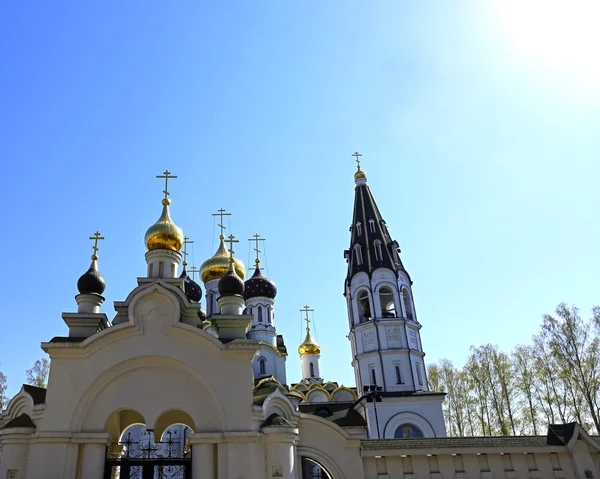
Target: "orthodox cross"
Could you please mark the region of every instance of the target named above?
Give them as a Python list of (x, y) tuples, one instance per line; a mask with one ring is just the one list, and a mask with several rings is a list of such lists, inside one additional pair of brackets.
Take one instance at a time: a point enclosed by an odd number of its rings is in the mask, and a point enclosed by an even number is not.
[(355, 161), (357, 162), (358, 169), (360, 169), (360, 157), (364, 156), (358, 152), (354, 152), (351, 156), (357, 157)]
[(300, 311), (305, 313), (306, 317), (302, 319), (307, 322), (307, 327), (306, 325), (307, 330), (311, 329), (309, 327), (310, 320), (309, 319), (308, 313), (314, 311), (314, 309), (312, 309), (307, 305), (305, 305)]
[(224, 239), (224, 231), (226, 228), (222, 223), (224, 222), (223, 219), (224, 216), (231, 216), (231, 213), (226, 213), (226, 209), (220, 208), (217, 213), (211, 215), (214, 216), (220, 216), (220, 223), (217, 225), (221, 228), (220, 237)]
[(190, 240), (190, 238), (186, 236), (185, 235), (183, 243), (183, 247), (184, 251), (183, 252), (184, 258), (183, 265), (186, 266), (187, 264), (187, 257), (188, 255), (187, 250), (187, 246), (188, 244), (192, 244), (195, 242), (192, 240)]
[(168, 180), (171, 179), (176, 179), (177, 177), (178, 176), (173, 176), (170, 171), (166, 170), (163, 173), (163, 175), (156, 176), (156, 178), (163, 179), (164, 177), (165, 181), (165, 190), (163, 190), (164, 195), (165, 193), (165, 198), (163, 199), (168, 199), (169, 194), (168, 189)]
[(95, 240), (93, 248), (94, 252), (92, 256), (92, 260), (96, 260), (98, 259), (97, 252), (99, 250), (98, 245), (98, 240), (102, 240), (106, 239), (100, 235), (102, 234), (98, 231), (94, 233), (94, 236), (88, 238), (91, 240)]
[(224, 241), (228, 243), (229, 243), (230, 257), (230, 262), (234, 261), (233, 260), (233, 256), (234, 252), (233, 247), (233, 243), (239, 243), (239, 240), (234, 240), (235, 236), (231, 234), (227, 237), (230, 239)]
[(261, 252), (259, 248), (259, 241), (265, 241), (265, 238), (261, 238), (259, 234), (258, 233), (252, 236), (254, 237), (247, 240), (250, 241), (254, 241), (255, 243), (254, 251), (256, 252), (256, 257), (255, 262), (257, 266), (259, 265), (260, 261), (259, 257), (259, 253)]
[(189, 271), (192, 273), (192, 279), (196, 280), (195, 279), (195, 273), (200, 273), (200, 269), (194, 266), (192, 266)]

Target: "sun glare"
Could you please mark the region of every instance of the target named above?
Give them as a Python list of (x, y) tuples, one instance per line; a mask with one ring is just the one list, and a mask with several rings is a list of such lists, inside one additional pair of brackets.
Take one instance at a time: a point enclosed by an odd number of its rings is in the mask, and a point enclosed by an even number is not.
[(600, 87), (600, 0), (496, 0), (494, 4), (495, 10), (506, 34), (507, 40), (515, 44), (515, 48), (533, 64), (551, 70), (556, 74), (574, 79), (581, 85), (596, 88)]

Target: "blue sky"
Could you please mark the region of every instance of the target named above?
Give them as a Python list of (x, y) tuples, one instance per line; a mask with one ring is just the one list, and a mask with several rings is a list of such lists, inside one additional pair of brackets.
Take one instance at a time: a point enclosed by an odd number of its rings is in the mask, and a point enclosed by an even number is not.
[[(200, 265), (217, 247), (212, 213), (222, 207), (232, 212), (230, 231), (243, 240), (257, 232), (266, 238), (268, 275), (277, 283), (276, 325), (289, 347), (288, 380), (301, 379), (296, 349), (303, 338), (299, 309), (307, 303), (313, 308), (325, 379), (354, 385), (343, 290), (354, 188), (354, 150), (361, 151), (369, 183), (393, 236), (401, 244), (403, 261), (414, 281), (415, 302), (428, 363), (445, 357), (462, 364), (471, 346), (491, 342), (509, 350), (538, 331), (542, 313), (551, 312), (560, 301), (577, 304), (585, 313), (599, 302), (598, 208), (600, 97), (600, 70), (596, 61), (598, 7), (585, 0), (575, 0), (569, 10), (536, 0), (524, 8), (517, 2), (364, 2), (350, 0), (321, 2), (108, 2), (3, 3), (0, 12), (0, 155), (4, 169), (4, 216), (0, 246), (4, 254), (0, 290), (3, 318), (0, 339), (0, 368), (8, 377), (10, 394), (16, 393), (33, 361), (43, 356), (39, 343), (68, 332), (60, 313), (75, 310), (76, 281), (89, 265), (92, 232), (103, 232), (99, 266), (107, 282), (103, 311), (113, 318), (112, 301), (124, 299), (145, 271), (143, 233), (159, 217), (162, 183), (154, 178), (167, 168), (180, 178), (172, 182), (172, 217), (194, 241), (190, 263)], [(244, 263), (249, 260), (249, 244), (237, 248)]]

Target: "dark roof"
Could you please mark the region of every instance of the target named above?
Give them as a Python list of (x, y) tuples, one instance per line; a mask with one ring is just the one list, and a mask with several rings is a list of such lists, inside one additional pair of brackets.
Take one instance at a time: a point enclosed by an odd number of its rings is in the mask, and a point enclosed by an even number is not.
[(93, 260), (90, 267), (87, 272), (82, 275), (79, 279), (77, 283), (77, 288), (81, 294), (96, 294), (100, 295), (104, 292), (106, 285), (104, 278), (100, 274), (97, 269), (96, 262), (97, 261)]
[(221, 296), (226, 296), (243, 295), (245, 287), (243, 280), (237, 275), (232, 265), (234, 263), (230, 263), (230, 266), (227, 272), (219, 281), (218, 286), (218, 290)]
[(83, 342), (88, 337), (67, 337), (57, 336), (52, 338), (49, 342), (53, 343), (62, 342)]
[(2, 428), (35, 428), (35, 425), (29, 416), (25, 412), (10, 421)]
[(34, 405), (45, 403), (47, 389), (31, 385), (25, 384), (23, 386), (24, 391), (29, 394), (32, 398)]
[[(280, 385), (274, 381), (267, 381), (253, 391), (253, 404), (262, 406), (267, 397), (272, 394), (275, 390), (279, 389), (282, 394), (288, 394), (288, 390)], [(255, 381), (256, 382), (260, 381), (260, 379)]]
[[(356, 274), (361, 271), (366, 272), (370, 276), (375, 269), (382, 267), (387, 268), (395, 272), (402, 270), (407, 274), (398, 254), (396, 262), (393, 255), (393, 250), (400, 251), (397, 242), (392, 239), (387, 228), (368, 185), (356, 185), (355, 194), (353, 221), (351, 228), (351, 236), (350, 249), (345, 252), (348, 259), (348, 281)], [(375, 257), (374, 244), (376, 240), (381, 241), (382, 258), (377, 261)], [(363, 262), (359, 266), (354, 249), (357, 244), (361, 246)], [(374, 232), (370, 229), (369, 220), (373, 220)], [(360, 236), (356, 224), (360, 222)]]
[(202, 297), (202, 291), (200, 285), (190, 278), (188, 274), (185, 265), (180, 278), (184, 280), (184, 291), (187, 297), (190, 301), (198, 303)]
[(341, 427), (351, 427), (353, 426), (366, 427), (366, 422), (362, 415), (359, 413), (352, 407), (354, 403), (314, 403), (312, 404), (300, 404), (299, 407), (302, 413), (315, 415), (332, 422)]
[(366, 450), (399, 449), (424, 449), (457, 448), (483, 448), (488, 447), (499, 448), (522, 447), (538, 447), (548, 445), (545, 436), (498, 436), (494, 437), (456, 437), (434, 438), (389, 439), (361, 440), (361, 449)]
[(287, 348), (285, 345), (283, 335), (277, 335), (276, 339), (277, 347), (277, 348), (280, 352), (288, 354), (287, 353)]
[(548, 426), (548, 432), (546, 437), (548, 445), (566, 445), (573, 436), (577, 423), (573, 422), (572, 423), (562, 424), (554, 424)]
[(274, 413), (261, 424), (261, 428), (273, 426), (276, 427), (290, 427), (290, 428), (294, 427), (288, 420)]

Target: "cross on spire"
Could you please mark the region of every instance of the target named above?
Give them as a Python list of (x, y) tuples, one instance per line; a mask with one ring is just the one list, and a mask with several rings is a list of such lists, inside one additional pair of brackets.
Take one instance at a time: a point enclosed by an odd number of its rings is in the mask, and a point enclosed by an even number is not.
[(233, 247), (233, 243), (239, 243), (239, 240), (234, 240), (235, 236), (231, 234), (230, 234), (225, 242), (229, 243), (230, 258), (229, 261), (232, 262), (233, 262), (233, 256), (234, 252)]
[(104, 240), (105, 239), (98, 230), (92, 237), (89, 237), (90, 240), (94, 240), (94, 244), (93, 248), (94, 252), (91, 258), (93, 260), (98, 260), (97, 251), (99, 251), (98, 245), (98, 241), (100, 240)]
[(258, 266), (260, 264), (259, 253), (261, 252), (259, 249), (259, 241), (265, 241), (265, 238), (261, 238), (259, 234), (257, 233), (252, 236), (254, 237), (247, 240), (250, 241), (254, 241), (255, 243), (255, 247), (253, 248), (256, 253), (256, 255), (255, 264)]
[(161, 179), (165, 178), (165, 188), (163, 191), (164, 195), (165, 193), (165, 198), (163, 199), (168, 199), (169, 194), (168, 189), (168, 180), (171, 179), (175, 179), (178, 177), (170, 174), (172, 173), (166, 169), (164, 173), (163, 171), (163, 175), (156, 176), (156, 178)]
[(192, 279), (195, 280), (195, 273), (200, 273), (201, 270), (195, 266), (192, 266), (189, 271), (192, 273)]
[(351, 156), (357, 157), (356, 158), (356, 160), (358, 169), (360, 169), (360, 157), (364, 156), (362, 154), (358, 152), (354, 152)]
[(192, 244), (195, 242), (192, 240), (190, 240), (190, 238), (186, 236), (184, 236), (183, 247), (183, 254), (184, 258), (183, 265), (184, 267), (187, 266), (187, 257), (188, 255), (187, 250), (187, 246), (188, 244)]
[(306, 321), (306, 328), (308, 332), (310, 330), (309, 325), (310, 322), (308, 313), (314, 311), (314, 309), (312, 309), (307, 305), (305, 305), (300, 311), (305, 313), (306, 317), (302, 319), (305, 321)]
[(217, 213), (212, 214), (212, 216), (220, 216), (220, 222), (218, 225), (221, 229), (220, 235), (220, 239), (224, 239), (224, 231), (226, 228), (222, 223), (224, 222), (223, 219), (224, 216), (229, 216), (233, 215), (230, 213), (226, 213), (226, 209), (220, 208)]

